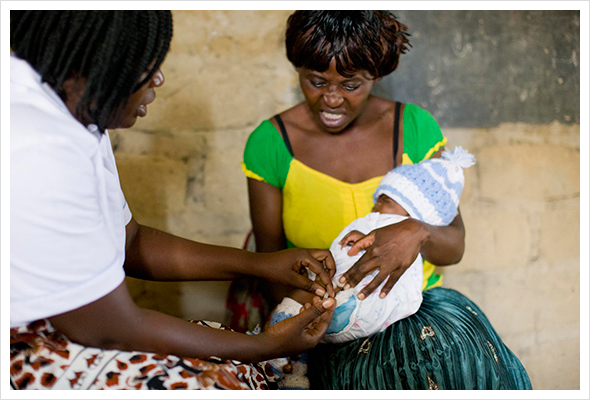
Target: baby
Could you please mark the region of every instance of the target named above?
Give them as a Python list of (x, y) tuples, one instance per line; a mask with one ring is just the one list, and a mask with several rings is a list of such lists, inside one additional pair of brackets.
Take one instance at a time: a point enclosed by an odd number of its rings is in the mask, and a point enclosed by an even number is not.
[[(374, 194), (375, 205), (369, 214), (353, 221), (334, 239), (330, 248), (336, 264), (336, 272), (333, 278), (334, 287), (340, 286), (339, 279), (364, 254), (364, 250), (352, 257), (347, 254), (353, 244), (359, 239), (373, 230), (402, 221), (409, 217), (437, 226), (448, 225), (457, 215), (459, 202), (464, 183), (463, 169), (472, 166), (476, 159), (459, 146), (451, 151), (443, 151), (441, 158), (426, 160), (414, 165), (402, 165), (395, 168), (385, 175)], [(379, 294), (385, 282), (362, 301), (357, 298), (358, 293), (371, 282), (378, 272), (377, 270), (368, 275), (356, 286), (347, 290), (339, 290), (336, 296), (337, 305), (329, 328), (324, 338), (324, 342), (344, 342), (368, 336), (384, 330), (391, 324), (416, 312), (422, 303), (423, 261), (419, 253), (417, 258), (398, 280), (386, 298), (380, 298)], [(311, 302), (313, 295), (302, 291), (296, 291), (286, 298), (276, 307), (271, 316), (270, 325), (299, 313), (303, 303)], [(311, 279), (315, 278), (310, 271)]]

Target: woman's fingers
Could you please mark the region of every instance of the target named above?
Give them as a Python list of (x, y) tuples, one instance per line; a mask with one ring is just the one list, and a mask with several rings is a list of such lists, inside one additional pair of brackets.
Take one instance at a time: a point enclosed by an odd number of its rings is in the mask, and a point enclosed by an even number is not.
[[(324, 250), (311, 249), (307, 251), (310, 256), (302, 261), (303, 264), (320, 277), (321, 282), (323, 283), (324, 287), (315, 282), (313, 284), (312, 290), (307, 290), (314, 293), (320, 296), (324, 296), (325, 290), (332, 298), (334, 295), (334, 291), (331, 279), (335, 272), (335, 263), (331, 254), (328, 250)], [(318, 261), (318, 257), (322, 262)], [(319, 292), (318, 289), (322, 289)]]
[(340, 278), (339, 282), (344, 285), (345, 290), (351, 287), (355, 286), (367, 275), (380, 266), (382, 260), (377, 257), (373, 257), (368, 251)]
[(363, 300), (364, 299), (368, 296), (383, 283), (384, 280), (388, 278), (388, 277), (387, 273), (383, 272), (379, 272), (368, 285), (359, 292), (358, 296), (357, 296), (359, 300)]
[(320, 283), (313, 281), (306, 277), (300, 274), (293, 270), (289, 284), (294, 287), (301, 289), (308, 292), (313, 293), (319, 296), (323, 296), (326, 292), (326, 290)]
[(327, 292), (330, 297), (335, 297), (333, 286), (330, 279), (327, 284), (323, 282), (321, 284), (316, 281), (313, 281), (306, 277), (300, 274), (295, 271), (291, 272), (291, 278), (289, 284), (292, 286), (314, 294), (318, 296), (323, 297)]
[(380, 298), (385, 298), (389, 293), (393, 287), (397, 282), (403, 273), (405, 271), (400, 271), (399, 267), (398, 269), (394, 271), (390, 274), (379, 295)]
[(336, 271), (336, 267), (335, 262), (331, 253), (329, 250), (315, 249), (306, 249), (317, 261), (322, 263), (322, 268), (327, 271), (331, 282), (331, 279), (334, 275)]
[(304, 307), (305, 309), (296, 316), (292, 318), (297, 318), (298, 324), (302, 327), (308, 326), (310, 324), (319, 317), (320, 317), (325, 313), (329, 313), (333, 312), (336, 301), (332, 298), (328, 298), (320, 302), (314, 304), (306, 303)]
[(329, 326), (335, 309), (336, 301), (332, 297), (324, 300), (315, 302), (313, 304), (305, 303), (298, 314), (277, 323), (260, 335), (266, 335), (271, 338), (268, 343), (271, 345), (276, 344), (276, 354), (284, 355), (287, 354), (298, 354), (309, 349), (317, 344), (325, 334)]
[(297, 322), (301, 327), (305, 329), (307, 334), (311, 335), (314, 340), (324, 335), (327, 330), (332, 318), (336, 302), (333, 298), (329, 298), (311, 305), (307, 302), (306, 309), (296, 316)]
[(333, 258), (332, 254), (328, 251), (328, 256), (323, 260), (325, 269), (328, 271), (330, 279), (330, 283), (333, 276), (334, 276), (336, 272), (336, 268), (335, 261)]

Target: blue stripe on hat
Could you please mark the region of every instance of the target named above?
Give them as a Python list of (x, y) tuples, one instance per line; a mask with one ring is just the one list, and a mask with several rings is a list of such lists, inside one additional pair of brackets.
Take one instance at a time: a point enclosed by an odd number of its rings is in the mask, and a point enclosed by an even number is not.
[[(421, 164), (415, 164), (412, 168), (406, 169), (405, 174), (406, 178), (413, 182), (429, 203), (433, 206), (434, 210), (442, 220), (445, 226), (452, 221), (456, 215), (457, 205), (453, 199), (450, 192), (438, 181), (434, 179), (430, 172)], [(430, 222), (423, 219), (426, 223)]]
[[(452, 183), (449, 178), (448, 168), (443, 166), (441, 163), (435, 162), (430, 163), (432, 169), (436, 174), (438, 176), (444, 180), (444, 183), (448, 189), (453, 190), (459, 199), (460, 199), (463, 186), (463, 184), (459, 181)], [(453, 168), (450, 165), (449, 168)]]

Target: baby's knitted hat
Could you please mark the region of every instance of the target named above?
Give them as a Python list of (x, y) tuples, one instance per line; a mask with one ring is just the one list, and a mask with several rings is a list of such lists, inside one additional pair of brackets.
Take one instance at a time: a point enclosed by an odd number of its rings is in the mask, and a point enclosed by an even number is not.
[(458, 206), (464, 184), (463, 168), (467, 168), (475, 164), (475, 157), (459, 146), (450, 151), (444, 150), (440, 158), (430, 159), (411, 165), (401, 165), (388, 172), (381, 181), (373, 196), (375, 202), (381, 194), (385, 194), (403, 207), (411, 217), (425, 222), (432, 225), (442, 226), (450, 224), (458, 213)]

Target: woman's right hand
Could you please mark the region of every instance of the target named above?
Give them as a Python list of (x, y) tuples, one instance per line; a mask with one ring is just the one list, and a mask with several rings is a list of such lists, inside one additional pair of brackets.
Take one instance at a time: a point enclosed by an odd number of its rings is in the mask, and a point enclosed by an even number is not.
[(344, 289), (358, 285), (364, 278), (375, 270), (380, 272), (356, 296), (362, 301), (385, 281), (384, 285), (379, 296), (384, 299), (398, 280), (411, 265), (421, 250), (422, 245), (428, 240), (429, 232), (425, 224), (417, 220), (409, 218), (397, 223), (376, 229), (357, 239), (348, 252), (348, 256), (354, 256), (362, 250), (366, 250), (365, 254), (340, 278), (340, 283), (344, 285)]
[(297, 315), (273, 325), (269, 330), (256, 335), (248, 335), (227, 330), (220, 330), (198, 325), (152, 310), (142, 309), (135, 304), (124, 280), (117, 288), (103, 297), (89, 304), (68, 312), (49, 318), (52, 325), (71, 340), (84, 346), (127, 351), (138, 351), (176, 355), (181, 357), (204, 358), (214, 356), (224, 359), (233, 359), (245, 362), (256, 362), (289, 355), (299, 354), (315, 346), (324, 335), (331, 321), (336, 302), (332, 297), (321, 302), (317, 300), (314, 304)]
[(312, 305), (307, 304), (298, 315), (286, 319), (275, 324), (265, 331), (257, 335), (262, 339), (264, 344), (269, 350), (269, 359), (284, 356), (291, 356), (300, 354), (314, 347), (324, 336), (330, 324), (335, 309), (336, 301), (332, 298), (328, 298), (322, 301), (317, 301)]
[[(288, 287), (300, 289), (322, 296), (327, 292), (330, 297), (334, 297), (334, 290), (331, 279), (334, 276), (336, 268), (332, 254), (328, 250), (314, 249), (305, 249), (293, 248), (270, 253), (254, 253), (258, 260), (255, 264), (255, 268), (249, 271), (251, 274)], [(320, 279), (316, 281), (310, 280), (307, 276), (307, 268), (317, 275)]]

